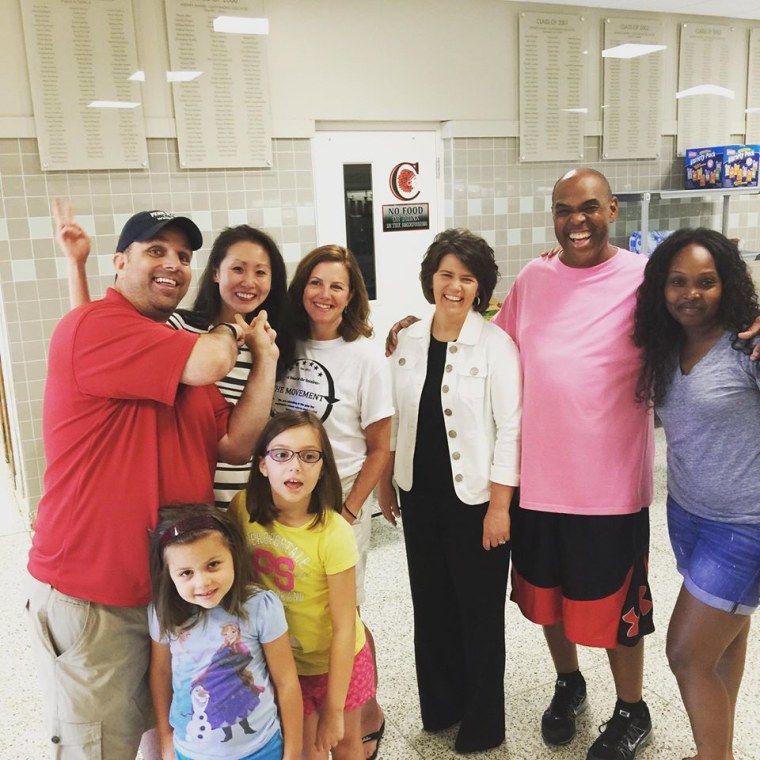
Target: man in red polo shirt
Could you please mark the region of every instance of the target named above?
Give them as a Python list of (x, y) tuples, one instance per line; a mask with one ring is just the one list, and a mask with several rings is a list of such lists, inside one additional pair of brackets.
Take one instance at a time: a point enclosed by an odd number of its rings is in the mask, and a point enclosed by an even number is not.
[[(262, 313), (249, 326), (241, 319), (219, 325), (203, 336), (171, 329), (165, 323), (189, 288), (192, 253), (203, 245), (200, 231), (190, 219), (155, 210), (135, 214), (124, 227), (114, 257), (116, 281), (103, 298), (75, 309), (63, 317), (52, 337), (43, 411), (43, 435), (47, 465), (44, 494), (38, 509), (28, 568), (32, 577), (29, 606), (35, 650), (45, 685), (47, 730), (59, 758), (100, 758), (134, 760), (142, 735), (151, 725), (151, 707), (147, 681), (150, 646), (145, 609), (150, 597), (147, 532), (155, 526), (159, 505), (213, 501), (213, 477), (217, 458), (234, 464), (247, 462), (258, 434), (269, 415), (277, 356), (274, 335)], [(229, 372), (244, 340), (254, 354), (254, 366), (242, 398), (233, 409), (212, 384)]]

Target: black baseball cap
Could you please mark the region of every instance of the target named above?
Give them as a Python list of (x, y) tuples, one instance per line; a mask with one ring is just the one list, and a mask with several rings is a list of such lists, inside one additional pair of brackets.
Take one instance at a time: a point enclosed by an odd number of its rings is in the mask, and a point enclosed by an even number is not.
[(181, 229), (187, 235), (192, 251), (198, 250), (203, 245), (202, 233), (195, 223), (187, 217), (177, 216), (165, 211), (157, 210), (137, 212), (126, 223), (123, 228), (116, 248), (116, 252), (123, 252), (135, 241), (141, 242), (153, 239), (158, 232), (168, 225), (172, 225)]

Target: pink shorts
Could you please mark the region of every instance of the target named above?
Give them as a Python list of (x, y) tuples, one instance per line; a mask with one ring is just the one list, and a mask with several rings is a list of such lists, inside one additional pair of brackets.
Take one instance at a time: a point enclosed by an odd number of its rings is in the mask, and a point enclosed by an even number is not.
[[(345, 712), (353, 711), (367, 702), (375, 696), (376, 690), (374, 663), (369, 645), (367, 641), (355, 657), (344, 708)], [(303, 699), (304, 715), (319, 713), (323, 710), (327, 695), (328, 673), (316, 675), (299, 675)]]

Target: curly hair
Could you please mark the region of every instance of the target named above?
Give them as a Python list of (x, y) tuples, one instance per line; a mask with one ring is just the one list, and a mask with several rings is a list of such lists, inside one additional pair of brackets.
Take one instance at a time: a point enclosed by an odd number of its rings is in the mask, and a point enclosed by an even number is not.
[(698, 245), (708, 250), (712, 256), (721, 281), (722, 291), (716, 319), (725, 329), (735, 333), (746, 329), (760, 313), (757, 294), (750, 274), (738, 251), (736, 244), (718, 232), (704, 228), (677, 230), (662, 242), (653, 253), (645, 268), (644, 279), (637, 292), (637, 303), (634, 316), (633, 342), (642, 349), (642, 365), (636, 389), (636, 400), (654, 405), (660, 403), (664, 398), (676, 367), (678, 347), (683, 336), (683, 329), (667, 310), (664, 295), (665, 285), (674, 258), (682, 249), (690, 245)]
[(369, 319), (370, 310), (367, 289), (357, 261), (352, 252), (345, 247), (334, 244), (320, 246), (313, 250), (300, 260), (288, 289), (288, 295), (290, 310), (290, 322), (289, 327), (297, 340), (308, 340), (311, 335), (310, 323), (308, 315), (303, 304), (304, 291), (315, 267), (322, 262), (337, 262), (344, 265), (348, 274), (350, 299), (343, 313), (338, 330), (339, 336), (349, 343), (360, 337), (372, 337), (373, 331)]
[(452, 228), (438, 233), (424, 255), (419, 276), (424, 297), (431, 304), (435, 303), (433, 288), (433, 277), (440, 265), (441, 260), (448, 254), (454, 255), (474, 276), (478, 284), (478, 291), (472, 308), (483, 315), (488, 308), (489, 302), (500, 275), (491, 246), (481, 237), (468, 230), (460, 228)]

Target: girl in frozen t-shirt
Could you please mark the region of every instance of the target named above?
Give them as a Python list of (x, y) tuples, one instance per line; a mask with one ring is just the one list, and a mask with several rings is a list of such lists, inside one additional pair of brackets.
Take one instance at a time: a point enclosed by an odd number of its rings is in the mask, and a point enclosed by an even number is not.
[(196, 760), (223, 758), (234, 760), (295, 760), (299, 757), (302, 733), (302, 700), (282, 605), (273, 593), (256, 588), (250, 581), (250, 562), (242, 533), (233, 519), (213, 506), (201, 504), (162, 508), (153, 538), (151, 555), (154, 601), (150, 609), (150, 630), (153, 641), (150, 680), (163, 759)]

